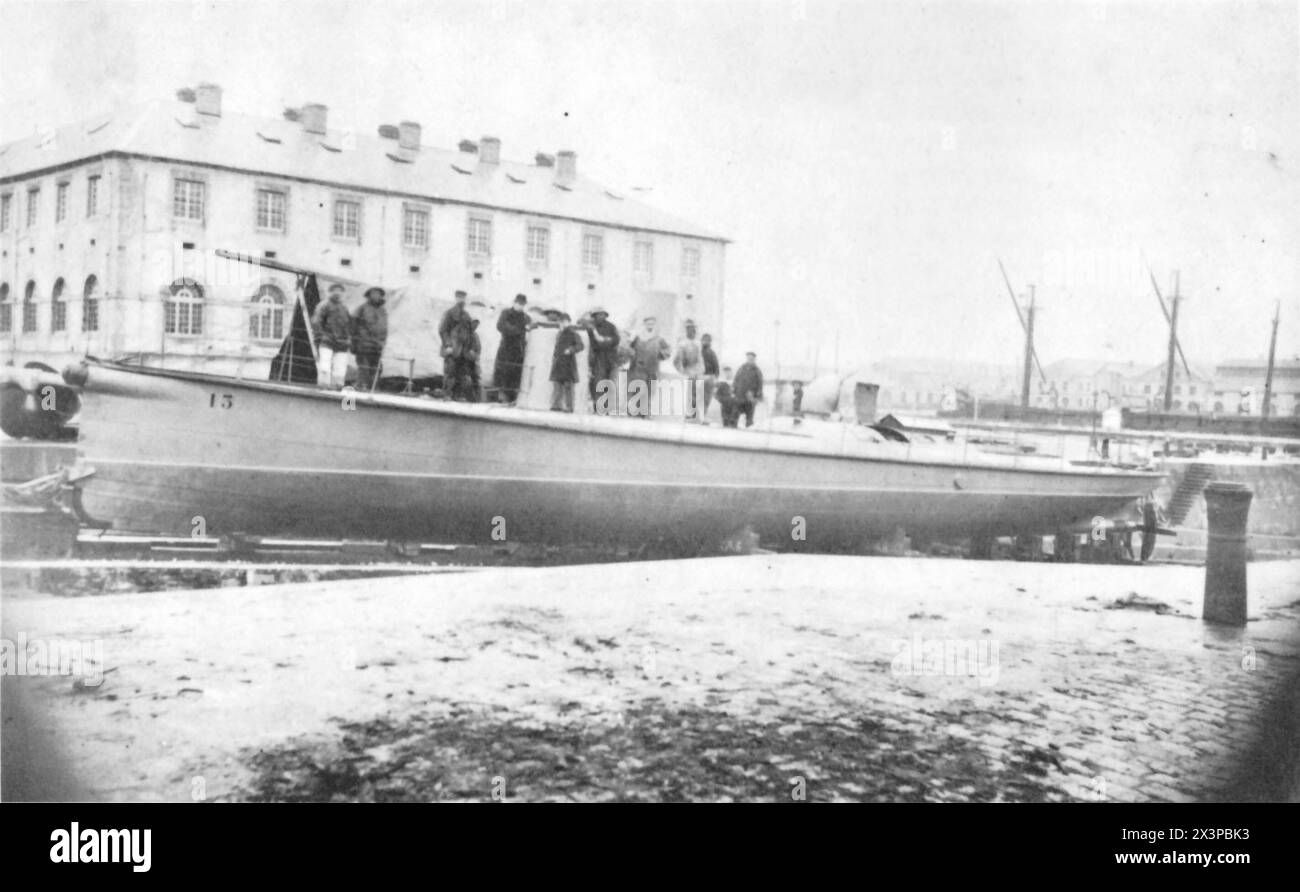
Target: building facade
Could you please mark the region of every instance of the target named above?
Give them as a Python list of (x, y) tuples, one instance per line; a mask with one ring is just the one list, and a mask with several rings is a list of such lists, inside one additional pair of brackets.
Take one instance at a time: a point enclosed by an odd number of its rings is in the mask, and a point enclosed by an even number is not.
[[(1237, 414), (1262, 415), (1268, 361), (1261, 359), (1225, 360), (1216, 367), (1215, 407), (1217, 411)], [(1300, 359), (1276, 360), (1274, 367), (1270, 416), (1300, 415)]]
[(686, 317), (715, 332), (722, 326), (725, 239), (578, 176), (576, 154), (537, 155), (531, 164), (502, 161), (500, 141), (488, 136), (452, 151), (423, 146), (416, 122), (382, 127), (374, 138), (329, 129), (325, 105), (306, 105), (289, 119), (223, 114), (220, 88), (203, 84), (189, 100), (155, 102), (0, 147), (0, 362), (55, 361), (66, 355), (130, 356), (182, 366), (268, 363), (290, 323), (298, 276), (227, 258), (240, 255), (305, 268), (361, 286), (414, 289), (447, 300), (459, 289), (488, 310), (507, 304), (516, 293), (577, 315), (599, 302), (624, 326), (651, 307), (674, 334)]

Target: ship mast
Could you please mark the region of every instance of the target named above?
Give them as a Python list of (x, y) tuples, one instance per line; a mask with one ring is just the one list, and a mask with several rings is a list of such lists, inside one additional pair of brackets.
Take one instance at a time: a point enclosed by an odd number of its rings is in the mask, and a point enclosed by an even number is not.
[(1026, 335), (1025, 362), (1022, 386), (1021, 404), (1023, 408), (1028, 408), (1030, 400), (1030, 382), (1033, 367), (1037, 367), (1041, 381), (1047, 382), (1033, 344), (1034, 286), (1030, 285), (1030, 297), (1027, 317), (1021, 310), (1021, 302), (1016, 296), (1004, 266), (999, 258), (998, 265), (1019, 320)]
[[(1163, 315), (1167, 323), (1172, 324), (1171, 314), (1166, 304), (1154, 274), (1148, 263), (1148, 270), (1151, 283)], [(1177, 346), (1177, 351), (1182, 362), (1183, 367), (1188, 377), (1189, 381), (1192, 379), (1192, 374), (1184, 352), (1180, 342), (1175, 339)]]
[(1280, 301), (1278, 301), (1273, 320), (1264, 391), (1264, 399), (1261, 416), (1261, 435), (1267, 436), (1268, 421), (1270, 417), (1277, 334), (1280, 318)]
[(1027, 304), (1024, 325), (1026, 339), (1025, 342), (1021, 400), (1022, 408), (1028, 408), (1030, 404), (1030, 394), (1033, 364), (1036, 359), (1033, 342), (1035, 311), (1036, 311), (1034, 285), (1029, 285), (1029, 299)]
[[(1170, 325), (1166, 369), (1166, 380), (1164, 398), (1164, 411), (1169, 413), (1172, 409), (1172, 403), (1175, 362), (1175, 355), (1180, 349), (1177, 338), (1177, 330), (1178, 310), (1180, 302), (1179, 272), (1174, 270), (1174, 287), (1171, 299), (1171, 309), (1168, 315)], [(1188, 372), (1190, 382), (1190, 369)]]

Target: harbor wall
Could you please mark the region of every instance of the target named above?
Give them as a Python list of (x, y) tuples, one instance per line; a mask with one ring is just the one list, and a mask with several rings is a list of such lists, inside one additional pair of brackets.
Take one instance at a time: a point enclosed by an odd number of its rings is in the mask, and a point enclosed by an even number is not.
[[(1300, 536), (1300, 463), (1279, 461), (1267, 462), (1244, 463), (1213, 463), (1213, 480), (1247, 484), (1254, 494), (1249, 515), (1249, 532), (1253, 534), (1276, 536)], [(1182, 526), (1196, 530), (1206, 530), (1206, 513), (1204, 497), (1196, 499)], [(1175, 491), (1191, 463), (1183, 461), (1165, 462), (1162, 468), (1169, 474), (1168, 491)]]

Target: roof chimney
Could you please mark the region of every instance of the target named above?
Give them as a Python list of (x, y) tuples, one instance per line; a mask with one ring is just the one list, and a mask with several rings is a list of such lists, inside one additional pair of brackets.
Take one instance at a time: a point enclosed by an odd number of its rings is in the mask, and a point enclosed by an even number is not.
[(557, 153), (556, 174), (557, 180), (564, 181), (572, 180), (576, 178), (576, 152), (569, 150), (562, 150)]
[(555, 160), (553, 156), (539, 152), (535, 154), (535, 164), (539, 167), (554, 167)]
[(393, 140), (398, 140), (400, 135), (399, 128), (393, 125), (384, 124), (379, 126), (378, 130), (378, 134), (381, 138)]
[(489, 136), (485, 136), (480, 140), (479, 147), (479, 154), (480, 162), (486, 164), (497, 164), (500, 160), (500, 148), (501, 142), (499, 138)]
[(198, 86), (195, 92), (195, 99), (196, 111), (200, 114), (221, 117), (221, 103), (222, 91), (220, 85), (209, 83), (203, 83)]
[(458, 145), (458, 150), (463, 153), (477, 153), (478, 149), (477, 144), (472, 141), (463, 138)]
[(325, 135), (327, 131), (327, 106), (317, 103), (308, 103), (302, 107), (300, 119), (305, 132), (314, 134)]
[(422, 127), (419, 123), (410, 121), (402, 121), (399, 125), (399, 146), (403, 149), (412, 150), (416, 150), (420, 148)]

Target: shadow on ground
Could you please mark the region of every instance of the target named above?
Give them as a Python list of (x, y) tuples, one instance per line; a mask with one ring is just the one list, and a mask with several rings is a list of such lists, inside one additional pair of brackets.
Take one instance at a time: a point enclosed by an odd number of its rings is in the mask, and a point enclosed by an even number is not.
[(1076, 798), (1048, 777), (1060, 767), (1054, 750), (1021, 743), (996, 758), (972, 740), (892, 730), (870, 720), (745, 722), (729, 714), (692, 708), (668, 709), (648, 700), (613, 724), (538, 725), (493, 718), (476, 709), (456, 708), (442, 715), (341, 724), (341, 739), (244, 752), (243, 756), (256, 775), (252, 785), (226, 798), (241, 801), (378, 801), (421, 802), (447, 800), (794, 801), (801, 795), (809, 801), (1070, 801)]

